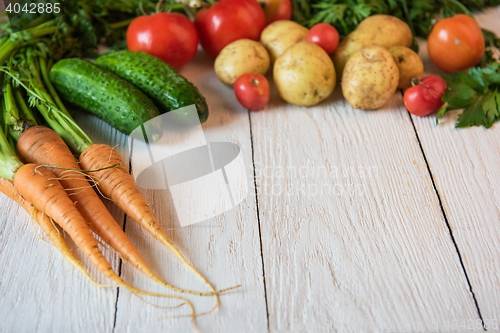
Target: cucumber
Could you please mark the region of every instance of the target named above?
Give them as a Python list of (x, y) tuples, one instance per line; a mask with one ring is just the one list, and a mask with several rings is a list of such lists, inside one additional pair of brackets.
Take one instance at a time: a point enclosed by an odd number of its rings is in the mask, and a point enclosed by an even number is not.
[[(50, 70), (50, 79), (63, 99), (94, 114), (105, 121), (118, 130), (128, 135), (143, 123), (160, 115), (159, 110), (151, 100), (138, 89), (114, 74), (85, 60), (73, 58), (58, 61)], [(153, 130), (158, 130), (159, 124), (157, 119)]]
[(109, 70), (140, 89), (155, 102), (162, 114), (166, 112), (195, 104), (201, 124), (208, 118), (208, 107), (205, 99), (196, 87), (167, 64), (160, 59), (143, 52), (127, 51), (122, 51), (110, 52), (103, 54), (96, 59), (95, 63), (100, 66)]

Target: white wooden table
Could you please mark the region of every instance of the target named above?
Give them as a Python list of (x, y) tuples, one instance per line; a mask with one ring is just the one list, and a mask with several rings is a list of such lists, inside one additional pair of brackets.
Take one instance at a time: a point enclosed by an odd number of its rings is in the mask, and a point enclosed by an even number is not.
[[(181, 228), (174, 212), (163, 204), (165, 192), (150, 190), (143, 191), (168, 235), (191, 262), (219, 289), (242, 283), (241, 288), (221, 296), (221, 306), (215, 313), (196, 319), (201, 332), (446, 332), (500, 330), (500, 124), (488, 130), (481, 128), (453, 129), (458, 112), (449, 112), (437, 127), (434, 117), (421, 118), (410, 116), (403, 106), (401, 93), (397, 92), (385, 107), (376, 111), (356, 111), (344, 100), (338, 87), (329, 99), (315, 107), (303, 108), (284, 103), (273, 90), (270, 105), (261, 112), (248, 112), (239, 105), (232, 92), (219, 81), (213, 71), (213, 61), (201, 52), (182, 72), (207, 98), (211, 115), (203, 127), (209, 141), (227, 141), (240, 145), (251, 191), (236, 209), (203, 223)], [(170, 310), (153, 307), (123, 289), (95, 287), (69, 265), (57, 251), (36, 236), (27, 213), (0, 194), (0, 332), (190, 332), (189, 318), (167, 318), (187, 313), (186, 307)], [(163, 279), (186, 288), (201, 290), (205, 288), (173, 255), (110, 203), (110, 209), (147, 262)], [(76, 119), (96, 142), (115, 144), (125, 141), (126, 137), (94, 117), (85, 115)], [(167, 292), (109, 251), (103, 252), (123, 279), (145, 290)], [(500, 7), (477, 15), (480, 25), (500, 33)], [(198, 312), (210, 309), (214, 299), (188, 296)], [(107, 284), (77, 249), (73, 251), (95, 279)], [(421, 52), (427, 73), (440, 73), (428, 60), (424, 44)], [(158, 306), (177, 305), (175, 301), (147, 299)]]

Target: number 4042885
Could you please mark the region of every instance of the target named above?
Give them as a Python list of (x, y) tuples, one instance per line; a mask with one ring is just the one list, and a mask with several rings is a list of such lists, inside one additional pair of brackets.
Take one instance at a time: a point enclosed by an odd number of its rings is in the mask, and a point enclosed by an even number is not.
[(31, 14), (40, 13), (38, 14), (45, 13), (59, 13), (61, 10), (59, 2), (54, 4), (50, 3), (38, 3), (24, 4), (21, 8), (21, 4), (17, 3), (10, 3), (6, 9), (7, 13), (33, 13)]

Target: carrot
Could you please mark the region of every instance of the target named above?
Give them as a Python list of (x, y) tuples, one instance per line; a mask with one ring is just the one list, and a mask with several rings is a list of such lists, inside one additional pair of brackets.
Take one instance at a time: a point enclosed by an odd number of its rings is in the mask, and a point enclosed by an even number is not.
[(19, 194), (38, 209), (42, 211), (51, 217), (68, 233), (75, 243), (82, 251), (89, 260), (108, 278), (120, 286), (124, 286), (133, 293), (145, 295), (174, 298), (182, 300), (191, 308), (191, 320), (193, 327), (196, 316), (192, 304), (186, 299), (180, 296), (166, 295), (142, 291), (124, 282), (114, 271), (98, 247), (98, 242), (93, 236), (87, 224), (65, 192), (65, 190), (56, 178), (56, 176), (43, 166), (35, 164), (25, 164), (18, 169), (14, 176), (14, 185)]
[(49, 238), (53, 245), (60, 251), (64, 258), (68, 260), (73, 266), (81, 272), (94, 283), (95, 283), (88, 273), (74, 256), (71, 252), (64, 239), (61, 232), (55, 223), (53, 223), (49, 217), (38, 210), (21, 196), (14, 186), (12, 182), (4, 178), (0, 178), (0, 191), (19, 204), (26, 212), (32, 216), (32, 217), (42, 229)]
[(122, 280), (114, 272), (111, 266), (104, 257), (98, 247), (98, 242), (93, 236), (87, 224), (67, 195), (64, 189), (57, 180), (56, 176), (44, 167), (36, 164), (26, 164), (18, 169), (14, 177), (14, 185), (21, 195), (28, 201), (51, 217), (68, 233), (75, 243), (99, 270), (107, 277), (118, 284), (122, 284)]
[[(4, 132), (12, 126), (18, 124), (13, 133), (9, 132), (11, 138), (23, 131), (29, 124), (30, 106), (37, 108), (46, 121), (65, 141), (71, 148), (79, 154), (93, 142), (78, 126), (67, 112), (63, 112), (59, 107), (57, 99), (53, 99), (45, 89), (43, 80), (47, 80), (46, 75), (40, 75), (40, 71), (46, 71), (45, 50), (39, 44), (28, 44), (12, 52), (7, 67), (0, 67), (1, 75), (7, 74), (15, 87), (22, 87), (27, 93), (30, 102), (28, 107), (25, 103), (19, 103), (19, 109), (13, 110), (2, 107), (5, 103), (0, 103), (0, 108), (4, 113), (2, 118), (7, 120), (10, 113), (15, 121), (7, 123), (0, 120), (0, 177), (14, 181), (14, 186), (21, 196), (43, 214), (48, 215), (68, 233), (76, 244), (90, 260), (102, 273), (120, 286), (127, 287), (132, 293), (173, 298), (183, 300), (191, 308), (191, 321), (193, 328), (196, 316), (192, 304), (184, 298), (179, 296), (158, 294), (142, 291), (126, 283), (115, 273), (98, 248), (98, 244), (85, 220), (81, 215), (58, 181), (56, 176), (44, 167), (36, 164), (23, 165), (14, 152)], [(24, 96), (14, 94), (17, 102), (22, 102), (19, 98)], [(6, 55), (2, 55), (0, 58), (5, 59)], [(218, 304), (218, 295), (215, 296)]]
[(89, 224), (90, 229), (115, 250), (126, 260), (154, 281), (175, 291), (204, 296), (213, 296), (215, 292), (197, 292), (176, 287), (160, 279), (148, 266), (130, 240), (106, 208), (88, 182), (84, 173), (78, 170), (79, 165), (69, 149), (59, 135), (49, 128), (42, 126), (34, 126), (24, 131), (19, 138), (16, 146), (19, 156), (27, 162), (53, 166), (58, 168), (47, 168), (54, 173), (79, 212)]

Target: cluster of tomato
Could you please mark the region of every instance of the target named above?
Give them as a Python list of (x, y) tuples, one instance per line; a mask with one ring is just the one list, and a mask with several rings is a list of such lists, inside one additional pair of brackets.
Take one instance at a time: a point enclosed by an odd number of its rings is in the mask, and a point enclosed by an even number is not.
[[(262, 31), (266, 25), (278, 20), (292, 18), (292, 7), (291, 0), (269, 0), (263, 10), (256, 0), (221, 0), (210, 7), (199, 10), (195, 17), (194, 23), (185, 15), (177, 13), (159, 13), (154, 15), (137, 17), (130, 25), (127, 31), (127, 43), (130, 50), (143, 51), (160, 58), (178, 70), (193, 59), (200, 43), (207, 53), (216, 57), (225, 46), (236, 40), (244, 38), (259, 40)], [(485, 52), (484, 38), (480, 27), (472, 17), (465, 15), (456, 15), (442, 20), (436, 24), (428, 38), (428, 49), (431, 60), (441, 69), (447, 72), (454, 72), (464, 70), (477, 64)], [(446, 88), (444, 81), (436, 76), (428, 76), (420, 79), (418, 83), (406, 91), (404, 97), (405, 106), (413, 114), (420, 116), (428, 115), (438, 109), (442, 105), (441, 98)], [(264, 77), (258, 74), (247, 74), (236, 82), (234, 86), (236, 96), (242, 105), (250, 109), (260, 109), (269, 101), (269, 85)], [(324, 48), (327, 53), (332, 53), (338, 45), (338, 33), (331, 25), (319, 24), (310, 30), (307, 40), (315, 43)]]
[[(437, 67), (449, 73), (465, 70), (477, 64), (481, 59), (485, 51), (485, 43), (481, 28), (473, 18), (467, 15), (460, 14), (452, 17), (440, 20), (433, 28), (428, 38), (428, 47), (429, 57)], [(413, 114), (419, 116), (426, 116), (439, 109), (443, 104), (442, 97), (446, 89), (446, 84), (442, 79), (436, 76), (430, 75), (420, 79), (418, 84), (406, 90), (404, 96), (404, 103), (407, 109)]]

